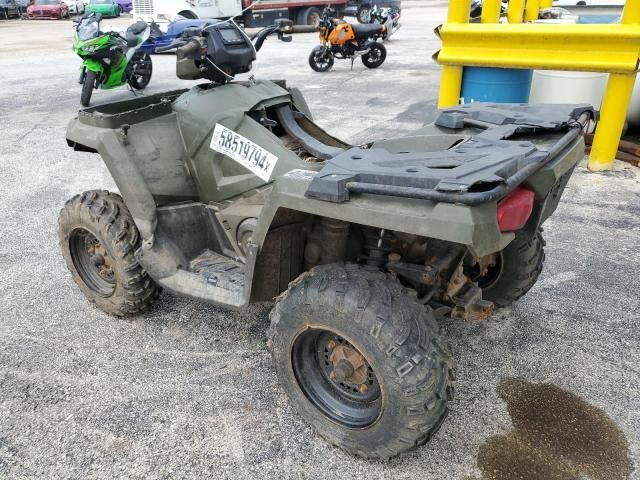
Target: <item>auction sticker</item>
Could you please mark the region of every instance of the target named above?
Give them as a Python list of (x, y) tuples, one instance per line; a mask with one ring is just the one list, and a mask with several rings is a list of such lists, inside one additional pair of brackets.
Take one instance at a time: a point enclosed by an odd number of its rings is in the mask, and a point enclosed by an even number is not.
[(278, 160), (276, 156), (267, 151), (246, 138), (220, 124), (216, 124), (210, 146), (210, 148), (229, 157), (249, 170), (265, 181), (269, 181), (272, 172)]

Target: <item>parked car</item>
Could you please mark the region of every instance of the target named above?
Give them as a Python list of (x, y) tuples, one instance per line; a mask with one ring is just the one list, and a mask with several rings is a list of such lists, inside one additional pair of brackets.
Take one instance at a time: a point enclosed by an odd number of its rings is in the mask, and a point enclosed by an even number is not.
[(15, 0), (0, 0), (0, 18), (20, 17), (22, 13), (20, 7)]
[(27, 16), (32, 19), (37, 18), (52, 18), (54, 19), (69, 18), (69, 7), (61, 0), (35, 0), (27, 9)]
[[(27, 9), (30, 4), (31, 4), (31, 0), (15, 0), (15, 2), (18, 7), (20, 11), (20, 15), (22, 15), (26, 14)], [(1, 4), (2, 0), (0, 0)]]
[(120, 8), (115, 0), (90, 0), (86, 8), (87, 12), (100, 13), (104, 17), (116, 17), (120, 16)]
[(64, 3), (68, 6), (69, 12), (70, 14), (75, 15), (80, 15), (84, 14), (85, 10), (85, 6), (83, 1), (81, 0), (63, 0)]
[(129, 13), (133, 10), (133, 5), (132, 0), (116, 0), (118, 5), (120, 9), (120, 13)]
[(360, 23), (369, 23), (371, 10), (375, 5), (379, 8), (390, 8), (399, 12), (401, 11), (401, 0), (349, 0), (344, 11), (344, 15), (356, 17)]

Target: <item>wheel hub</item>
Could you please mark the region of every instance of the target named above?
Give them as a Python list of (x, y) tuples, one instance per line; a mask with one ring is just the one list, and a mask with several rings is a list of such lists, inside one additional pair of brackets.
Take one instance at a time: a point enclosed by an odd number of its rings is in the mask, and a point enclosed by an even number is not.
[(98, 270), (98, 274), (103, 278), (107, 280), (112, 280), (114, 272), (112, 267), (113, 265), (112, 259), (100, 242), (96, 240), (95, 242), (90, 243), (87, 249), (87, 253), (91, 256), (91, 259)]
[(308, 329), (297, 338), (292, 349), (292, 367), (300, 388), (313, 404), (336, 422), (356, 428), (364, 427), (376, 421), (381, 411), (382, 400), (380, 385), (372, 368), (365, 357), (357, 348), (344, 338), (328, 330), (316, 329)]
[(340, 382), (345, 382), (357, 385), (361, 387), (367, 388), (366, 383), (368, 375), (368, 364), (362, 355), (356, 350), (350, 346), (344, 345), (335, 345), (335, 340), (330, 340), (327, 345), (331, 352), (329, 359), (333, 369), (329, 377)]
[(102, 296), (107, 297), (111, 296), (115, 290), (116, 282), (116, 277), (114, 268), (115, 262), (103, 244), (90, 232), (79, 227), (70, 234), (69, 243), (70, 254), (77, 272), (86, 286), (95, 292)]

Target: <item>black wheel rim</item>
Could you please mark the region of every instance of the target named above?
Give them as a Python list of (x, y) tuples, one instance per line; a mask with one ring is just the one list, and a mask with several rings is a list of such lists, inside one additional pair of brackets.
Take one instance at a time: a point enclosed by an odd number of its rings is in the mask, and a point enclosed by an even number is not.
[(82, 228), (78, 228), (71, 233), (69, 240), (69, 244), (70, 252), (75, 268), (85, 285), (100, 296), (108, 297), (112, 295), (115, 289), (116, 284), (115, 275), (113, 268), (113, 260), (104, 247), (92, 233)]
[(330, 66), (330, 59), (329, 55), (325, 53), (325, 54), (320, 53), (314, 56), (314, 61), (319, 70), (327, 70)]
[(151, 60), (148, 54), (144, 54), (133, 67), (134, 73), (133, 77), (136, 88), (144, 88), (149, 83), (151, 75), (151, 71), (152, 67)]
[(367, 56), (367, 61), (369, 64), (373, 64), (378, 63), (381, 57), (381, 53), (379, 49), (377, 48), (372, 48)]
[[(367, 428), (376, 422), (382, 410), (382, 398), (380, 386), (375, 373), (366, 359), (352, 344), (342, 337), (330, 331), (321, 329), (307, 329), (298, 336), (294, 342), (291, 354), (292, 368), (299, 387), (311, 403), (330, 419), (342, 425), (352, 428)], [(343, 368), (346, 364), (347, 371)]]
[(485, 290), (491, 287), (501, 278), (503, 270), (503, 259), (502, 252), (501, 252), (495, 256), (495, 263), (489, 266), (484, 274), (482, 274), (478, 271), (477, 266), (474, 268), (473, 273), (472, 280), (477, 281), (480, 288)]

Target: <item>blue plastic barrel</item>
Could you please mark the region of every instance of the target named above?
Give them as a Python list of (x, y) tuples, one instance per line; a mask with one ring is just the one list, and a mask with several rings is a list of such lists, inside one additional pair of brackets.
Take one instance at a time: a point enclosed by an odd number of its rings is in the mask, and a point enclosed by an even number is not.
[(464, 67), (461, 94), (461, 103), (484, 102), (509, 103), (527, 103), (529, 99), (533, 70), (477, 67)]

